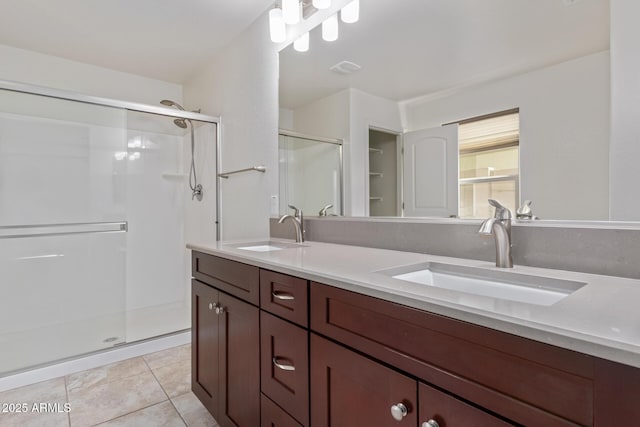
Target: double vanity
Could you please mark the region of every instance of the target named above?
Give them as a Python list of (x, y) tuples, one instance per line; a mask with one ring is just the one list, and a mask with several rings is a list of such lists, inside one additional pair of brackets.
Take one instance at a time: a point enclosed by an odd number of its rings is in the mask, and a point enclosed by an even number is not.
[(488, 262), (387, 250), (313, 242), (296, 243), (274, 239), (264, 241), (188, 245), (193, 252), (192, 277), (193, 391), (222, 426), (410, 426), (415, 427), (539, 425), (562, 426), (596, 426), (635, 425), (640, 423), (640, 315), (636, 307), (640, 297), (640, 280), (519, 266), (506, 270)]

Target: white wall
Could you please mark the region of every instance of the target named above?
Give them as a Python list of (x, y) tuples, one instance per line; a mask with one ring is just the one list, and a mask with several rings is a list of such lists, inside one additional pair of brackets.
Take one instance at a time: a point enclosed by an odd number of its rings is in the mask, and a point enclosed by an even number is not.
[(184, 84), (185, 104), (199, 106), (205, 114), (220, 115), (222, 120), (221, 133), (221, 172), (237, 170), (264, 164), (267, 173), (249, 172), (234, 175), (221, 181), (221, 239), (259, 238), (268, 236), (268, 226), (270, 195), (277, 195), (278, 171), (277, 154), (278, 110), (277, 75), (277, 46), (270, 41), (267, 15), (264, 14), (198, 73)]
[(611, 82), (612, 86), (611, 103), (611, 141), (610, 164), (611, 196), (610, 203), (612, 220), (638, 220), (640, 209), (640, 191), (638, 187), (640, 180), (640, 170), (638, 166), (640, 159), (640, 30), (636, 19), (640, 14), (640, 2), (624, 0), (611, 0)]
[(163, 99), (171, 99), (181, 104), (182, 98), (182, 89), (181, 85), (148, 78), (69, 60), (62, 58), (2, 45), (0, 45), (0, 79), (20, 82), (66, 90), (96, 96), (156, 105)]
[(532, 199), (535, 214), (544, 219), (608, 220), (609, 171), (608, 166), (610, 121), (609, 116), (609, 52), (605, 51), (518, 76), (460, 90), (438, 98), (417, 100), (403, 105), (406, 131), (437, 127), (445, 123), (516, 107), (520, 107), (520, 149), (521, 199)]

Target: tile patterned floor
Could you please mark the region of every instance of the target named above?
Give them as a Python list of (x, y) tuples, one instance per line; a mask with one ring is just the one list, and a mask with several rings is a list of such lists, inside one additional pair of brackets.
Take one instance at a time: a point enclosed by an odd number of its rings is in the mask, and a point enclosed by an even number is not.
[(219, 427), (216, 422), (191, 391), (190, 360), (190, 345), (185, 345), (158, 352), (31, 385), (0, 393), (0, 427), (86, 427), (90, 426), (111, 427), (185, 427)]

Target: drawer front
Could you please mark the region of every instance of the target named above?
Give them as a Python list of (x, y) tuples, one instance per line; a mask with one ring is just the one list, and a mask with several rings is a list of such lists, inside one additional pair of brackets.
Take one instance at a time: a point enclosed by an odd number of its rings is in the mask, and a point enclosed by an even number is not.
[(506, 422), (470, 405), (436, 389), (427, 385), (419, 383), (419, 408), (420, 426), (426, 425), (431, 420), (435, 421), (440, 427), (453, 426), (496, 427), (502, 427), (515, 426), (513, 424)]
[(295, 323), (304, 327), (308, 327), (308, 283), (306, 280), (266, 270), (260, 270), (260, 303), (262, 309)]
[(278, 318), (261, 310), (261, 384), (262, 392), (304, 425), (309, 425), (309, 381), (308, 332), (302, 328)]
[[(370, 297), (319, 284), (311, 283), (310, 325), (312, 329), (412, 374), (419, 378), (525, 425), (535, 425), (543, 422), (547, 425), (592, 425), (593, 411), (593, 383), (588, 375), (579, 375), (570, 370), (585, 366), (583, 357), (588, 357), (521, 338)], [(535, 358), (542, 353), (543, 363)], [(564, 370), (554, 368), (560, 365)]]
[(192, 252), (192, 276), (198, 280), (219, 289), (240, 299), (251, 303), (257, 306), (259, 303), (259, 269), (260, 268), (195, 251)]
[(272, 401), (263, 394), (261, 397), (261, 427), (304, 427)]

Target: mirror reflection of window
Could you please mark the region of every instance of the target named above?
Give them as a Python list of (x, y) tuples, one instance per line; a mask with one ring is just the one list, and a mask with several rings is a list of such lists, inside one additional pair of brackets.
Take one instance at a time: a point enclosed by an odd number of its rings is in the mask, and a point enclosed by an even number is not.
[(493, 215), (492, 208), (487, 204), (487, 199), (492, 198), (498, 200), (515, 213), (519, 205), (519, 110), (515, 109), (470, 119), (459, 122), (459, 204), (459, 217), (464, 218), (485, 218)]

